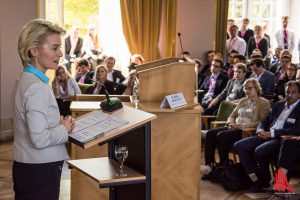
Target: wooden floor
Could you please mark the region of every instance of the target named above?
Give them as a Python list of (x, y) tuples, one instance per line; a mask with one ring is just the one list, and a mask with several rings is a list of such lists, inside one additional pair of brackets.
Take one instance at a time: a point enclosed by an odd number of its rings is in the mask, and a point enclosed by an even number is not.
[[(12, 164), (12, 143), (6, 143), (4, 144), (0, 144), (0, 200), (9, 200), (14, 199), (13, 185), (11, 172)], [(208, 181), (201, 181), (200, 196), (201, 200), (248, 200), (252, 199), (248, 197), (244, 194), (248, 191), (238, 192), (229, 192), (224, 190), (220, 185), (211, 183)], [(62, 176), (61, 185), (60, 200), (70, 200), (70, 170), (64, 165)], [(291, 184), (292, 188), (299, 192), (300, 192), (300, 187), (299, 180), (292, 179)], [(204, 162), (202, 158), (201, 168), (203, 168), (203, 164)], [(263, 199), (269, 199), (267, 198), (260, 198)]]

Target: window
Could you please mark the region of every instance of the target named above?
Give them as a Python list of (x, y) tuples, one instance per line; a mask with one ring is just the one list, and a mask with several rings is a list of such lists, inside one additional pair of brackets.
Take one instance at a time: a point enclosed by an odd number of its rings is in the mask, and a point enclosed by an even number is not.
[[(95, 24), (98, 29), (98, 34), (100, 38), (100, 47), (105, 56), (113, 56), (117, 59), (116, 68), (121, 70), (124, 75), (128, 75), (128, 67), (130, 59), (130, 54), (122, 29), (122, 24), (120, 8), (120, 2), (119, 0), (40, 0), (40, 17), (59, 24), (66, 28), (68, 31), (74, 23), (80, 27), (80, 37), (84, 38), (87, 31), (87, 26), (90, 24)], [(95, 1), (99, 4), (95, 5)]]
[[(250, 27), (252, 28), (257, 24), (261, 25), (268, 24), (268, 28), (267, 33), (272, 37), (276, 30), (281, 27), (281, 18), (283, 15), (284, 8), (283, 10), (284, 3), (283, 0), (230, 0), (228, 18), (232, 18), (236, 21), (236, 25), (240, 26), (242, 19), (246, 17), (250, 19)], [(277, 45), (273, 43), (276, 41), (272, 41), (272, 46)]]

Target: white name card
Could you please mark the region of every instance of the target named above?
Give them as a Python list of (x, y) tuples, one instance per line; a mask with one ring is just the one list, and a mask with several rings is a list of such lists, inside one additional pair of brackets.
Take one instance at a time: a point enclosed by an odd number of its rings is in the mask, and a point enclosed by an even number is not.
[(183, 95), (183, 93), (177, 93), (175, 94), (174, 94), (166, 96), (160, 106), (162, 108), (174, 108), (186, 105), (187, 104), (185, 99)]

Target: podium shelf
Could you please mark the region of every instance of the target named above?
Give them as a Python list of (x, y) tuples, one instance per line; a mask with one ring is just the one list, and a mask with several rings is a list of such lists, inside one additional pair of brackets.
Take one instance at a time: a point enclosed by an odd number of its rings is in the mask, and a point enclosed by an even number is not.
[(144, 183), (146, 182), (146, 176), (124, 165), (124, 170), (128, 175), (125, 177), (116, 176), (115, 174), (119, 168), (120, 164), (116, 161), (107, 157), (103, 157), (101, 158), (84, 159), (76, 160), (71, 160), (67, 161), (70, 167), (80, 171), (94, 180), (99, 183), (100, 188), (104, 188), (116, 186), (135, 184)]

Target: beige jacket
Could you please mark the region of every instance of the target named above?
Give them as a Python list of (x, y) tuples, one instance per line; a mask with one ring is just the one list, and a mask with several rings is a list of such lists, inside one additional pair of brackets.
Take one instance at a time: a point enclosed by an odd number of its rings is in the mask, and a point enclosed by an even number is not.
[[(271, 107), (269, 101), (262, 97), (259, 97), (258, 99), (253, 102), (254, 108), (254, 109), (251, 116), (251, 122), (241, 124), (242, 126), (242, 128), (256, 128), (259, 122), (265, 118), (269, 113), (271, 111)], [(250, 103), (250, 99), (247, 97), (245, 97), (240, 100), (238, 105), (237, 106), (228, 118), (227, 123), (233, 122), (231, 123), (236, 123), (236, 121), (239, 116), (239, 109), (243, 108), (247, 108), (249, 103)]]

